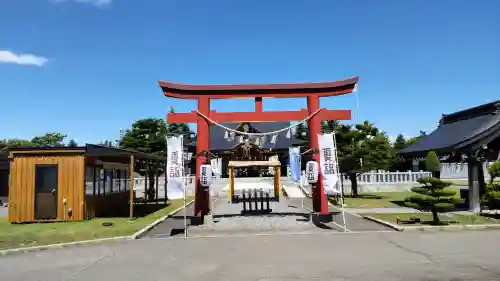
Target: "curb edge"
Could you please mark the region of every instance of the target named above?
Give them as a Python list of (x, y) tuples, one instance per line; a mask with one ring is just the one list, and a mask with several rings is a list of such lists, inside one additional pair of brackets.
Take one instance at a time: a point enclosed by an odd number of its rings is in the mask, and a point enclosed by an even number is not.
[(403, 227), (398, 226), (386, 221), (382, 220), (369, 216), (362, 216), (362, 218), (363, 218), (370, 221), (380, 224), (393, 229), (397, 231), (401, 232), (405, 230), (405, 228)]
[[(142, 237), (149, 231), (170, 217), (184, 209), (184, 205), (172, 211), (160, 218), (148, 225), (144, 227), (140, 230), (130, 236), (130, 239), (139, 239)], [(185, 206), (186, 208), (194, 202), (196, 200), (192, 200), (188, 202), (187, 202)]]

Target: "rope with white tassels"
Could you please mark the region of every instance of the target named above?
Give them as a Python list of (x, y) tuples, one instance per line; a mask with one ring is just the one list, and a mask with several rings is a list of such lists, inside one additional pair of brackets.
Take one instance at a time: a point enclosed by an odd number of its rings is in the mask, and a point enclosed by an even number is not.
[(306, 122), (322, 110), (321, 108), (320, 108), (307, 117), (301, 121), (297, 123), (276, 131), (261, 133), (254, 133), (242, 132), (225, 126), (211, 119), (205, 115), (198, 111), (197, 112), (199, 115), (211, 123), (226, 130), (227, 131), (232, 132), (239, 135), (254, 136), (261, 136), (276, 135), (280, 133), (291, 129), (297, 126)]

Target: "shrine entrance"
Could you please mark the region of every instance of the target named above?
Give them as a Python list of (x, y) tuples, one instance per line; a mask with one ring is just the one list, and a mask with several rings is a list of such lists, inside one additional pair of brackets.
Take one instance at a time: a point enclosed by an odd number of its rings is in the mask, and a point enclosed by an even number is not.
[[(294, 121), (307, 122), (309, 130), (309, 150), (312, 154), (312, 159), (319, 162), (318, 143), (317, 135), (321, 133), (321, 120), (351, 120), (351, 110), (330, 110), (320, 108), (320, 97), (334, 96), (348, 94), (354, 91), (358, 77), (333, 82), (313, 83), (235, 85), (194, 85), (178, 84), (165, 81), (158, 81), (165, 96), (173, 98), (188, 99), (196, 99), (198, 104), (198, 109), (189, 113), (167, 113), (167, 123), (197, 123), (196, 160), (196, 178), (194, 216), (202, 217), (210, 213), (210, 193), (200, 185), (200, 165), (210, 163), (210, 136), (209, 125), (224, 127), (222, 123), (233, 122), (271, 122)], [(255, 102), (255, 110), (251, 112), (217, 112), (210, 109), (210, 99), (231, 99), (233, 98), (253, 98)], [(307, 97), (307, 108), (296, 111), (263, 111), (263, 98), (300, 98)], [(319, 174), (318, 183), (314, 186), (312, 195), (313, 203), (313, 211), (322, 214), (328, 214), (328, 202), (323, 187), (322, 176)], [(237, 157), (242, 157), (254, 155), (244, 141), (240, 146), (242, 155)], [(224, 128), (239, 135), (248, 136), (266, 136), (268, 132), (259, 134), (248, 132), (235, 131), (229, 128)]]

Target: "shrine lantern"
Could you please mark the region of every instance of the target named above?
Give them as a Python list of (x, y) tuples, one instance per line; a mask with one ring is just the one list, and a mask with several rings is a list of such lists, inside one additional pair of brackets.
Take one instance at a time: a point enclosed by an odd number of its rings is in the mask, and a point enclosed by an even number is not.
[(212, 182), (212, 169), (211, 165), (206, 164), (202, 164), (201, 166), (200, 164), (200, 184), (204, 189), (208, 189), (210, 186)]
[(309, 184), (314, 184), (318, 182), (319, 166), (318, 162), (316, 161), (308, 161), (306, 165), (306, 174), (307, 180)]

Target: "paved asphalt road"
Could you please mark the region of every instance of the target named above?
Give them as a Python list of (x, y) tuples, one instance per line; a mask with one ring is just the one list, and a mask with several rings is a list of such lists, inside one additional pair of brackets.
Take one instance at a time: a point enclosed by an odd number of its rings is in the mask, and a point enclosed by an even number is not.
[(500, 231), (466, 231), (462, 232), (408, 233), (389, 232), (339, 233), (304, 235), (243, 236), (238, 237), (145, 239), (30, 253), (0, 257), (0, 280), (18, 281), (43, 280), (106, 280), (167, 280), (172, 281), (209, 280), (257, 280), (261, 281), (280, 280), (372, 280), (476, 280), (500, 280)]

